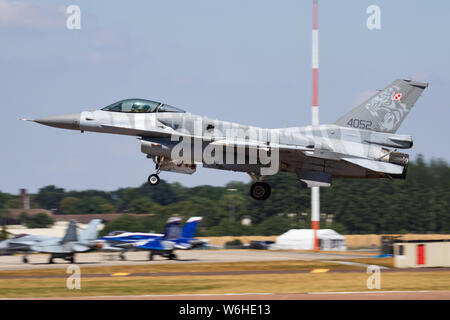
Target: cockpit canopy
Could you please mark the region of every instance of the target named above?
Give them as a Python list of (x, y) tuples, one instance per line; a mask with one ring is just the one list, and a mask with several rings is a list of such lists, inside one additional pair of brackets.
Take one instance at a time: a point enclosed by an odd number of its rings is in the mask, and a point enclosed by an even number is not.
[(165, 112), (171, 112), (184, 113), (185, 111), (175, 107), (157, 102), (149, 100), (139, 99), (128, 99), (124, 100), (114, 103), (100, 110), (113, 112), (132, 113), (142, 113)]

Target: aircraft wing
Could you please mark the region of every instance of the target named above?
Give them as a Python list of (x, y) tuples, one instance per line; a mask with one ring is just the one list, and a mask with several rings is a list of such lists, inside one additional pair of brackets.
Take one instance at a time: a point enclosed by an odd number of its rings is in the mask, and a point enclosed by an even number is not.
[(10, 244), (14, 246), (26, 247), (30, 247), (38, 242), (36, 241), (29, 240), (27, 241), (11, 241)]
[(103, 251), (122, 251), (126, 249), (131, 249), (135, 247), (132, 243), (127, 243), (123, 244), (116, 244), (112, 245), (106, 244), (102, 245), (100, 249)]
[(381, 172), (389, 174), (402, 174), (404, 169), (404, 167), (403, 166), (390, 163), (371, 160), (367, 159), (346, 157), (341, 159), (346, 161), (376, 172)]
[(70, 253), (73, 251), (68, 250), (64, 247), (60, 245), (47, 245), (43, 246), (37, 245), (31, 246), (31, 248), (34, 251), (45, 253)]
[(314, 148), (305, 147), (296, 145), (280, 144), (271, 142), (267, 144), (259, 141), (245, 140), (228, 140), (224, 139), (222, 140), (217, 140), (210, 143), (210, 145), (214, 145), (226, 147), (248, 148), (251, 149), (261, 149), (267, 151), (271, 149), (289, 150), (296, 151), (314, 151)]
[(173, 250), (175, 246), (174, 247), (174, 242), (157, 239), (151, 239), (153, 240), (137, 242), (135, 246), (142, 249), (151, 250)]

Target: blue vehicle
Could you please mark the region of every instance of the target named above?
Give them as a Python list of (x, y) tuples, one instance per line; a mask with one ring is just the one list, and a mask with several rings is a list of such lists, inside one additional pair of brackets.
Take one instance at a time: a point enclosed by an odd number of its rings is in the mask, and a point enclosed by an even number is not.
[(144, 233), (121, 231), (114, 231), (107, 235), (97, 240), (98, 247), (105, 251), (118, 251), (121, 259), (125, 261), (125, 252), (130, 251), (149, 250), (149, 260), (153, 260), (155, 255), (160, 255), (171, 260), (176, 259), (176, 255), (172, 252), (175, 250), (188, 250), (204, 244), (204, 241), (194, 238), (197, 226), (203, 217), (192, 217), (187, 220), (183, 228), (180, 228), (181, 218), (175, 217), (171, 217), (168, 221), (165, 227), (164, 234), (150, 233)]

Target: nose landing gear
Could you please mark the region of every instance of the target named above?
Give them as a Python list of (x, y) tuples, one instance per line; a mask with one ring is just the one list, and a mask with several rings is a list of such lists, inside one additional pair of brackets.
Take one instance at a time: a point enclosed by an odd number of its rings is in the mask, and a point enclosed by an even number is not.
[(151, 185), (156, 185), (160, 182), (160, 178), (159, 178), (158, 174), (151, 174), (148, 178), (148, 183)]
[(155, 156), (154, 161), (156, 165), (155, 168), (156, 172), (155, 174), (151, 174), (148, 178), (148, 183), (153, 186), (159, 184), (160, 180), (159, 176), (158, 175), (160, 172), (160, 167), (161, 161), (160, 157), (156, 157)]

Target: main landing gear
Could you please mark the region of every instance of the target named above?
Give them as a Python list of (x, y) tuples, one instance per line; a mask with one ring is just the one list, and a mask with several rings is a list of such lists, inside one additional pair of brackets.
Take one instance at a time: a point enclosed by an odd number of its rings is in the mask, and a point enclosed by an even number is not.
[(75, 261), (74, 256), (74, 254), (70, 254), (66, 255), (62, 254), (51, 254), (49, 258), (48, 264), (53, 264), (55, 258), (61, 258), (65, 260), (70, 262), (72, 265)]
[(156, 255), (160, 255), (170, 260), (176, 260), (177, 258), (176, 254), (175, 254), (171, 252), (157, 251), (153, 251), (152, 249), (149, 254), (149, 260), (152, 261)]
[(271, 193), (271, 188), (269, 184), (265, 182), (263, 182), (263, 176), (259, 176), (259, 178), (257, 178), (254, 174), (249, 172), (250, 177), (255, 181), (252, 185), (250, 189), (250, 194), (253, 199), (258, 200), (264, 200), (268, 199)]
[(160, 172), (160, 165), (161, 161), (160, 157), (156, 157), (155, 156), (154, 161), (156, 164), (155, 168), (156, 172), (155, 174), (151, 174), (148, 178), (148, 183), (153, 186), (159, 184), (160, 180), (159, 175), (158, 175)]

